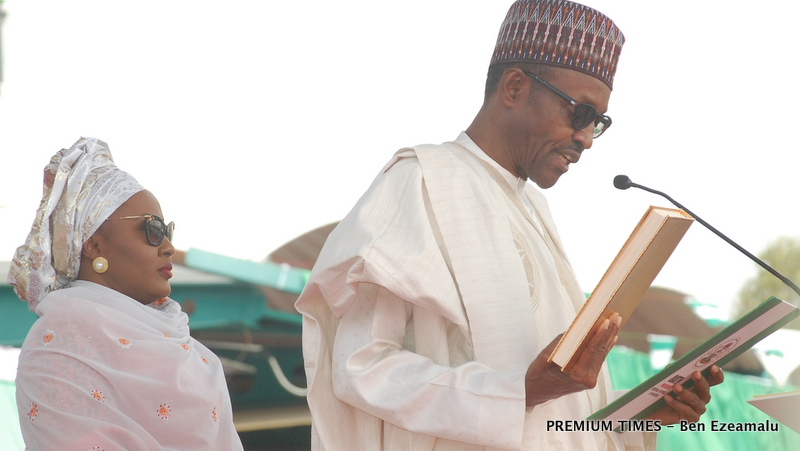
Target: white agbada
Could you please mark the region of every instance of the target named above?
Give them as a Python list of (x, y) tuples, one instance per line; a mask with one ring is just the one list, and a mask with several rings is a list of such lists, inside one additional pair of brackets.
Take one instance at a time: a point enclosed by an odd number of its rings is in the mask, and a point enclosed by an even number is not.
[(22, 434), (28, 450), (61, 450), (214, 451), (243, 449), (233, 424), (230, 400), (220, 361), (213, 353), (189, 335), (188, 318), (176, 301), (165, 298), (147, 306), (112, 289), (86, 281), (75, 281), (69, 287), (51, 292), (37, 305), (35, 311), (40, 317), (32, 327), (21, 349), (16, 384)]
[(563, 251), (544, 197), (538, 191), (494, 163), (463, 132), (454, 143), (399, 150), (351, 212), (329, 236), (296, 309), (304, 315), (303, 348), (309, 387), (308, 401), (313, 416), (312, 443), (313, 450), (571, 450), (644, 449), (642, 434), (546, 432), (546, 420), (581, 420), (604, 405), (612, 392), (605, 366), (596, 389), (565, 396), (533, 408), (525, 408), (524, 373), (539, 352), (567, 327), (585, 299)]

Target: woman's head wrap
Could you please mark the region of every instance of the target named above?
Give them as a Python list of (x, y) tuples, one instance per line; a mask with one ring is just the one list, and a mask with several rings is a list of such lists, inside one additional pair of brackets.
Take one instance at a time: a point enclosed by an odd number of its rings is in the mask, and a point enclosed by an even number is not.
[(82, 246), (111, 214), (134, 194), (144, 189), (131, 175), (116, 168), (106, 142), (91, 138), (82, 138), (69, 149), (63, 149), (53, 156), (44, 172), (44, 194), (31, 230), (24, 245), (17, 248), (7, 279), (21, 299), (28, 302), (30, 310), (34, 311), (37, 304), (50, 292), (64, 287), (76, 279), (79, 271)]

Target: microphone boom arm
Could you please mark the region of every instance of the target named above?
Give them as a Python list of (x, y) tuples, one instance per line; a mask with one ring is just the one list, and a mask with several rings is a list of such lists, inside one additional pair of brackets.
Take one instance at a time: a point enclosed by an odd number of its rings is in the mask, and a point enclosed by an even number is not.
[(676, 201), (666, 194), (662, 192), (634, 183), (628, 179), (627, 184), (634, 187), (662, 196), (679, 208), (683, 210), (708, 229), (734, 247), (776, 277), (793, 290), (800, 296), (800, 288), (794, 283), (757, 257), (730, 239), (687, 208)]

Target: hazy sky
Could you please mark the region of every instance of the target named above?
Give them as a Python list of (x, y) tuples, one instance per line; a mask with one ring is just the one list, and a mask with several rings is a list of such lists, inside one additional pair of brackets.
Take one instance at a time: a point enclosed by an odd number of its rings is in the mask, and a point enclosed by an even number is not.
[[(85, 135), (107, 140), (118, 165), (135, 176), (160, 199), (166, 218), (177, 223), (175, 246), (184, 249), (194, 247), (257, 261), (291, 238), (344, 216), (394, 151), (405, 146), (454, 139), (470, 122), (481, 104), (485, 72), (500, 25), (511, 2), (494, 0), (316, 1), (211, 1), (6, 0), (2, 41), (5, 79), (0, 91), (0, 260), (8, 260), (27, 234), (41, 196), (41, 170), (54, 153)], [(567, 250), (585, 291), (592, 289), (649, 204), (671, 206), (653, 194), (613, 189), (612, 177), (623, 172), (639, 183), (665, 191), (755, 254), (780, 235), (796, 235), (800, 214), (794, 203), (798, 145), (794, 137), (799, 99), (795, 69), (800, 36), (795, 32), (800, 2), (786, 0), (759, 7), (751, 2), (686, 0), (658, 2), (596, 0), (588, 3), (611, 16), (627, 36), (608, 111), (615, 124), (547, 194)], [(656, 282), (688, 293), (704, 302), (728, 305), (756, 265), (695, 223)]]

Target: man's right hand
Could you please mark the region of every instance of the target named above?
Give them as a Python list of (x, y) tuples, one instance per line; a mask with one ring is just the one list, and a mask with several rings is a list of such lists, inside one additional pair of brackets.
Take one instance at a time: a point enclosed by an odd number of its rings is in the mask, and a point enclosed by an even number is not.
[(622, 320), (623, 319), (615, 312), (610, 318), (606, 319), (595, 333), (570, 372), (562, 372), (560, 366), (547, 360), (563, 334), (556, 337), (536, 358), (530, 365), (526, 374), (526, 405), (535, 406), (559, 397), (595, 387), (600, 370), (607, 355), (617, 340)]

